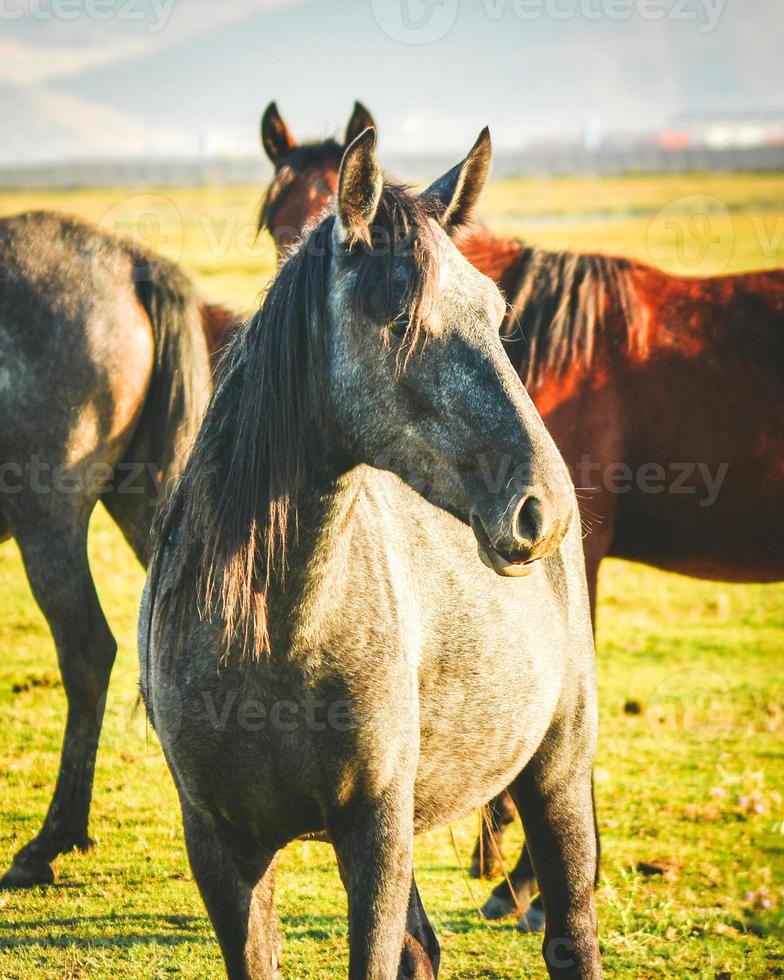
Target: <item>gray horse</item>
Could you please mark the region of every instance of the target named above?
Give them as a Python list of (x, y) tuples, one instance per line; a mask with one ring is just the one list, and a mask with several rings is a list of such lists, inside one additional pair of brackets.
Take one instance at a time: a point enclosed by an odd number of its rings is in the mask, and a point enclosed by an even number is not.
[(15, 537), (33, 593), (52, 631), (69, 706), (59, 774), (51, 804), (40, 832), (21, 849), (0, 882), (0, 889), (51, 883), (51, 863), (60, 853), (89, 847), (88, 822), (97, 745), (116, 644), (96, 594), (87, 556), (88, 521), (97, 503), (102, 500), (143, 564), (151, 551), (150, 531), (156, 506), (169, 483), (180, 473), (211, 391), (210, 368), (205, 333), (213, 318), (201, 307), (190, 282), (176, 266), (76, 218), (49, 212), (36, 212), (0, 219), (0, 542)]
[(507, 358), (497, 333), (505, 308), (495, 285), (461, 258), (446, 232), (468, 219), (486, 177), (491, 147), (485, 130), (466, 159), (417, 198), (381, 179), (372, 128), (349, 145), (341, 165), (336, 207), (282, 267), (256, 316), (235, 336), (189, 462), (162, 518), (142, 604), (139, 633), (142, 693), (180, 794), (189, 859), (232, 978), (276, 977), (281, 943), (272, 904), (276, 853), (294, 838), (319, 834), (332, 841), (349, 898), (350, 978), (436, 977), (440, 952), (413, 881), (413, 835), (459, 818), (508, 785), (522, 815), (546, 907), (545, 960), (552, 978), (595, 978), (601, 975), (593, 896), (595, 849), (591, 779), (597, 720), (593, 645), (575, 496), (564, 463)]

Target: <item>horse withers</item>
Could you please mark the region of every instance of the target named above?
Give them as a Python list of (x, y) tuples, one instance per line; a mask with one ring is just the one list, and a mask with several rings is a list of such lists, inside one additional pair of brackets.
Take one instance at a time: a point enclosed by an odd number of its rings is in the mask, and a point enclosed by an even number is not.
[(281, 944), (272, 905), (276, 853), (295, 838), (321, 833), (333, 843), (349, 904), (350, 977), (435, 977), (440, 954), (412, 876), (413, 835), (462, 816), (508, 785), (521, 811), (546, 907), (545, 959), (551, 977), (594, 978), (601, 975), (593, 896), (595, 849), (591, 779), (597, 720), (593, 643), (575, 494), (564, 463), (504, 351), (497, 331), (505, 309), (496, 287), (460, 256), (446, 233), (469, 218), (490, 164), (489, 137), (485, 130), (466, 159), (417, 198), (382, 179), (371, 128), (350, 144), (339, 171), (336, 214), (324, 219), (282, 266), (256, 316), (234, 337), (193, 452), (163, 517), (139, 617), (142, 692), (180, 795), (189, 859), (232, 978), (277, 976)]

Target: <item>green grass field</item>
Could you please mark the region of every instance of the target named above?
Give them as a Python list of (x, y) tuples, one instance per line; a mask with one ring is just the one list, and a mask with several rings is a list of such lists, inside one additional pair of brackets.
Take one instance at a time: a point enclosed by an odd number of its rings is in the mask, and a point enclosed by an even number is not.
[[(602, 881), (597, 898), (606, 973), (611, 978), (784, 977), (784, 586), (735, 586), (694, 581), (611, 560), (602, 570), (598, 642), (601, 731), (596, 774), (604, 853)], [(187, 864), (173, 786), (156, 741), (136, 706), (135, 618), (143, 574), (106, 514), (98, 511), (91, 533), (91, 562), (105, 609), (119, 641), (96, 778), (92, 825), (97, 851), (60, 858), (55, 886), (23, 893), (0, 893), (0, 976), (6, 978), (220, 977), (221, 959)], [(784, 180), (780, 177), (709, 176), (497, 182), (489, 187), (482, 205), (492, 227), (542, 244), (628, 253), (678, 272), (700, 274), (784, 265)], [(41, 823), (55, 776), (65, 705), (50, 637), (29, 593), (14, 544), (0, 545), (0, 861), (4, 866)], [(205, 293), (241, 309), (252, 306), (272, 268), (272, 250), (266, 239), (254, 245), (253, 214), (258, 188), (151, 192), (0, 193), (0, 214), (33, 207), (59, 207), (134, 233), (183, 264)], [(476, 916), (490, 886), (464, 880), (448, 828), (419, 840), (415, 862), (420, 890), (442, 944), (443, 978), (516, 978), (543, 975), (539, 938), (515, 933), (514, 920), (490, 925)], [(285, 969), (288, 977), (328, 978), (346, 971), (345, 900), (328, 846), (306, 842), (287, 849), (278, 879), (278, 905), (286, 934)], [(476, 815), (452, 828), (461, 863), (467, 866), (477, 825)], [(658, 865), (663, 873), (648, 877), (635, 869), (640, 861)], [(507, 854), (513, 859), (519, 835), (508, 840)]]

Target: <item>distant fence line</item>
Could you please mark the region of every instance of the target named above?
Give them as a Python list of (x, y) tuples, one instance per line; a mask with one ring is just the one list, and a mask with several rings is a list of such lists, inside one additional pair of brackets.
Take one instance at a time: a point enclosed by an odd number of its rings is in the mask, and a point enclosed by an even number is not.
[[(747, 172), (784, 172), (784, 145), (741, 149), (692, 148), (671, 152), (654, 146), (589, 151), (578, 148), (539, 149), (513, 153), (500, 151), (495, 155), (494, 172), (496, 176), (620, 175), (632, 173)], [(38, 189), (43, 188), (208, 186), (262, 184), (270, 177), (269, 168), (260, 157), (200, 160), (176, 159), (143, 159), (17, 164), (0, 164), (0, 189)], [(454, 154), (440, 153), (409, 157), (392, 157), (387, 161), (392, 172), (413, 179), (426, 179), (454, 163)]]

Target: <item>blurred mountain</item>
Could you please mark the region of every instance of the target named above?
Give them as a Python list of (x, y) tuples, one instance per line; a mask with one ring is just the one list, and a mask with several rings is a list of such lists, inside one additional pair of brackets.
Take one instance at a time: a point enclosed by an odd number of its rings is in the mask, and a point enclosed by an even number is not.
[[(0, 160), (48, 160), (113, 156), (228, 155), (252, 157), (258, 153), (258, 116), (273, 97), (298, 137), (317, 137), (342, 130), (355, 97), (361, 99), (379, 119), (382, 154), (452, 154), (466, 149), (484, 123), (490, 124), (496, 147), (514, 154), (542, 140), (582, 140), (588, 129), (597, 134), (653, 132), (684, 111), (757, 113), (781, 107), (784, 88), (784, 25), (779, 0), (758, 0), (745, 5), (733, 0), (663, 0), (664, 17), (643, 16), (651, 3), (629, 0), (625, 17), (611, 12), (624, 6), (613, 0), (541, 0), (538, 18), (522, 18), (513, 0), (483, 0), (479, 3), (420, 0), (231, 0), (132, 0), (131, 9), (145, 13), (140, 19), (35, 20), (32, 16), (4, 20), (0, 48), (0, 108), (5, 125)], [(401, 10), (401, 4), (429, 10), (433, 18), (453, 9), (453, 24), (431, 44), (406, 43), (383, 28), (378, 9)]]
[(4, 137), (0, 144), (0, 162), (5, 163), (22, 161), (35, 162), (52, 160), (122, 158), (156, 155), (161, 156), (195, 155), (198, 145), (187, 134), (171, 128), (151, 125), (120, 110), (83, 99), (69, 93), (36, 86), (17, 86), (6, 84), (0, 87), (0, 117), (3, 121)]

